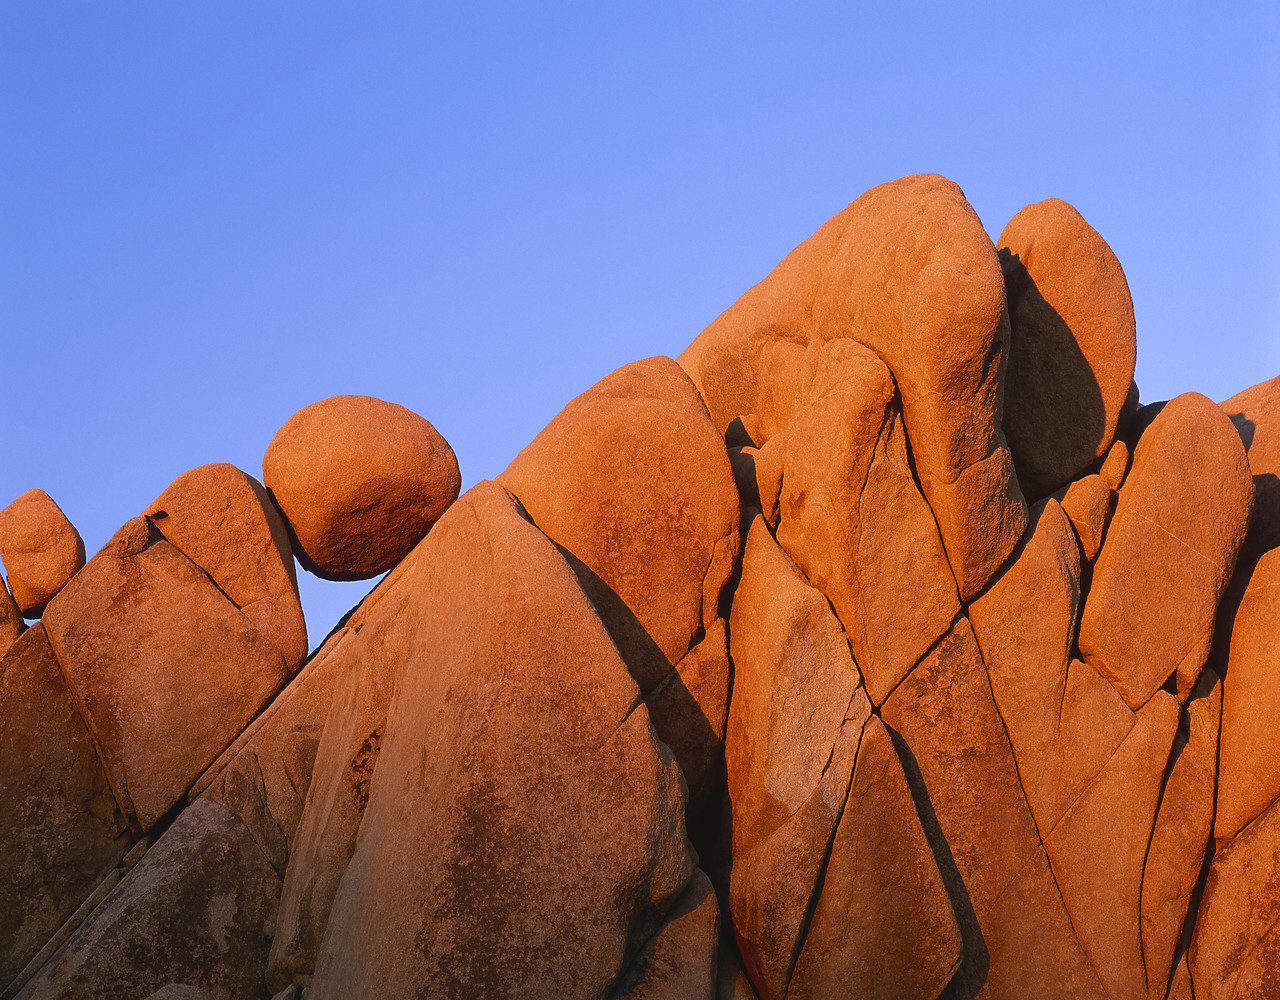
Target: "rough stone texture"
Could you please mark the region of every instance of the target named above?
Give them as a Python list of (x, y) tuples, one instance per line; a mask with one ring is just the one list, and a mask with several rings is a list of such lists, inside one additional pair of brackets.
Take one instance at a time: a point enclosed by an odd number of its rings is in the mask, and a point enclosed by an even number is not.
[[(685, 659), (703, 632), (712, 632), (721, 614), (720, 597), (734, 569), (739, 549), (739, 501), (726, 448), (691, 380), (672, 359), (657, 357), (623, 366), (570, 402), (512, 462), (497, 480), (516, 495), (536, 525), (563, 551), (645, 697), (682, 665), (704, 669), (715, 661), (707, 658)], [(719, 678), (681, 681), (697, 703), (704, 739), (694, 743), (659, 728), (659, 737), (669, 744), (682, 743), (680, 762), (686, 774), (706, 772), (720, 753), (728, 685), (728, 665), (722, 660)], [(660, 713), (654, 725), (666, 722)]]
[(1275, 803), (1227, 843), (1219, 843), (1210, 867), (1196, 921), (1188, 958), (1196, 1000), (1262, 1000), (1280, 995), (1280, 894), (1274, 890), (1280, 879), (1280, 805)]
[[(963, 599), (978, 592), (1016, 544), (1025, 524), (1025, 508), (1000, 425), (1009, 332), (1003, 280), (995, 250), (958, 186), (943, 178), (922, 173), (872, 188), (831, 220), (704, 330), (678, 359), (703, 394), (717, 427), (724, 431), (736, 419), (754, 428), (763, 388), (778, 368), (775, 345), (850, 337), (872, 349), (890, 368), (903, 399), (903, 418), (923, 492), (933, 511)], [(766, 435), (756, 426), (755, 445), (764, 444)]]
[(298, 559), (306, 569), (328, 580), (366, 579), (390, 569), (412, 549), (458, 496), (461, 480), (456, 458), (448, 444), (428, 421), (400, 405), (367, 396), (339, 395), (311, 404), (292, 415), (272, 438), (263, 457), (263, 480), (291, 527)]
[(1239, 433), (1246, 450), (1255, 488), (1255, 513), (1241, 561), (1252, 561), (1264, 552), (1280, 545), (1280, 375), (1244, 390), (1220, 404)]
[(1134, 726), (1116, 752), (1043, 840), (1052, 870), (1078, 938), (1110, 998), (1145, 998), (1147, 986), (1142, 953), (1140, 904), (1144, 865), (1160, 795), (1162, 779), (1178, 725), (1180, 705), (1168, 692), (1158, 692), (1137, 714)]
[(959, 610), (958, 594), (932, 512), (918, 490), (912, 472), (896, 389), (890, 372), (871, 351), (851, 341), (839, 339), (809, 352), (824, 361), (821, 370), (809, 379), (808, 401), (759, 452), (755, 464), (761, 479), (777, 479), (777, 486), (760, 486), (760, 494), (779, 498), (766, 515), (777, 528), (777, 540), (815, 587), (829, 599), (846, 630), (873, 704), (878, 705), (951, 624)]
[(888, 734), (878, 718), (869, 719), (859, 747), (850, 791), (839, 821), (808, 932), (786, 995), (791, 1000), (814, 998), (867, 998), (871, 1000), (911, 1000), (937, 997), (960, 964), (962, 943), (959, 930), (931, 848), (920, 825), (908, 784)]
[(8, 650), (23, 632), (25, 627), (21, 612), (4, 582), (0, 580), (0, 657)]
[(192, 469), (178, 477), (143, 512), (165, 539), (207, 574), (232, 603), (236, 605), (280, 651), (290, 671), (296, 670), (306, 658), (308, 648), (306, 627), (299, 599), (292, 550), (283, 519), (259, 482), (230, 464), (216, 463)]
[(106, 765), (112, 788), (132, 824), (145, 831), (170, 809), (281, 687), (289, 675), (281, 654), (246, 616), (226, 599), (208, 577), (142, 517), (129, 521), (50, 604), (44, 619), (51, 645)]
[(1202, 395), (1186, 393), (1167, 404), (1141, 436), (1106, 539), (1096, 565), (1080, 628), (1079, 646), (1086, 660), (1115, 685), (1131, 708), (1138, 709), (1172, 675), (1177, 673), (1179, 694), (1188, 694), (1210, 651), (1217, 606), (1228, 583), (1249, 524), (1254, 488), (1240, 437), (1224, 414)]
[(1164, 997), (1175, 967), (1175, 957), (1184, 964), (1186, 955), (1180, 953), (1184, 931), (1189, 929), (1194, 914), (1188, 913), (1196, 884), (1205, 865), (1214, 816), (1214, 791), (1218, 768), (1217, 752), (1222, 703), (1222, 685), (1214, 670), (1204, 670), (1182, 720), (1174, 746), (1175, 759), (1166, 782), (1146, 858), (1142, 883), (1141, 906), (1142, 948), (1150, 1000)]
[(107, 783), (91, 739), (53, 656), (42, 624), (27, 630), (0, 660), (0, 804), (0, 988), (10, 982), (128, 850), (132, 840)]
[(1112, 445), (1099, 471), (1100, 475), (1110, 488), (1117, 491), (1121, 488), (1128, 471), (1131, 455), (1127, 444), (1121, 439), (1117, 439)]
[(663, 925), (637, 956), (633, 975), (612, 995), (622, 1000), (715, 1000), (720, 920), (719, 909), (711, 882), (701, 869), (695, 869), (689, 885), (670, 910)]
[(23, 615), (28, 619), (39, 618), (47, 604), (85, 564), (85, 546), (79, 534), (54, 501), (43, 490), (31, 489), (21, 495), (0, 511), (0, 555), (8, 575), (8, 588)]
[(617, 981), (629, 955), (652, 935), (693, 874), (683, 827), (684, 796), (677, 765), (656, 738), (636, 685), (568, 565), (548, 539), (523, 518), (513, 498), (496, 484), (479, 484), (443, 517), (423, 547), (430, 554), (413, 609), (417, 622), (393, 698), (356, 849), (335, 897), (309, 994), (310, 1000), (415, 994), (448, 997), (552, 995), (595, 998)]
[(1042, 848), (969, 619), (963, 617), (887, 700), (881, 716), (898, 743), (925, 830), (928, 834), (962, 934), (964, 951), (957, 979), (958, 995), (1014, 1000), (1031, 996), (1105, 997), (1105, 993), (1076, 938)]
[(263, 974), (280, 880), (243, 825), (224, 807), (205, 799), (190, 805), (142, 859), (18, 996), (22, 1000), (50, 1000), (91, 996), (98, 1000), (136, 1000), (176, 981), (206, 990), (213, 1000), (268, 1000)]
[(1086, 560), (1093, 562), (1101, 549), (1107, 527), (1114, 512), (1118, 496), (1116, 492), (1101, 475), (1089, 475), (1075, 481), (1067, 488), (1061, 500), (1062, 509), (1071, 522)]
[(1228, 666), (1224, 680), (1221, 743), (1221, 770), (1214, 835), (1220, 840), (1230, 839), (1280, 796), (1280, 750), (1275, 737), (1280, 716), (1280, 549), (1272, 549), (1258, 560), (1247, 577), (1247, 584), (1234, 617)]
[(1094, 461), (1105, 456), (1114, 439), (1133, 376), (1136, 359), (1136, 337), (1132, 299), (1120, 263), (1100, 235), (1067, 202), (1052, 198), (1024, 207), (1006, 225), (997, 242), (1005, 280), (1011, 324), (1011, 336), (1003, 425), (1023, 491), (1031, 498), (1040, 497), (1069, 482)]
[(214, 1000), (208, 991), (193, 986), (178, 984), (171, 984), (152, 994), (147, 1000)]

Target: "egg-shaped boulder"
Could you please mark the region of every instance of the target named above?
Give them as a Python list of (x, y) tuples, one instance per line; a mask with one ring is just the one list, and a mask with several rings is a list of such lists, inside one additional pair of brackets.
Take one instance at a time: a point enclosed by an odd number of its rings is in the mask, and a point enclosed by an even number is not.
[(427, 420), (400, 405), (367, 396), (339, 395), (316, 402), (294, 413), (275, 434), (263, 457), (263, 481), (289, 523), (299, 563), (315, 575), (332, 580), (367, 579), (392, 568), (419, 542), (459, 494), (461, 481), (456, 457), (446, 441)]
[(86, 562), (85, 547), (80, 535), (55, 502), (42, 489), (31, 489), (19, 496), (0, 512), (0, 556), (8, 573), (8, 586), (21, 613), (28, 619), (40, 618), (45, 606)]

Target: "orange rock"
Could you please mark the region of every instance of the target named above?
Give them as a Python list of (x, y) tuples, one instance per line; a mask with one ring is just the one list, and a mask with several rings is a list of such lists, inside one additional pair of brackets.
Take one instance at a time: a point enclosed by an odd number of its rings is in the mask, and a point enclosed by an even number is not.
[(1116, 439), (1108, 451), (1099, 473), (1110, 488), (1117, 491), (1121, 488), (1129, 468), (1130, 456), (1129, 448), (1124, 440)]
[(132, 824), (143, 831), (159, 820), (277, 692), (289, 675), (280, 653), (244, 614), (230, 603), (204, 573), (156, 531), (145, 517), (129, 521), (50, 604), (44, 617), (50, 643), (103, 757), (114, 791)]
[(1280, 720), (1280, 549), (1272, 549), (1261, 557), (1246, 578), (1247, 585), (1234, 618), (1230, 646), (1229, 664), (1223, 684), (1222, 724), (1215, 837), (1228, 841), (1280, 796), (1280, 750), (1275, 739)]
[(1188, 920), (1188, 908), (1206, 859), (1213, 824), (1219, 726), (1222, 708), (1222, 685), (1215, 672), (1206, 668), (1189, 703), (1174, 746), (1174, 761), (1163, 793), (1144, 867), (1141, 900), (1142, 949), (1150, 1000), (1163, 1000), (1176, 959), (1185, 964), (1185, 955), (1178, 955), (1180, 940)]
[(92, 997), (104, 1000), (136, 1000), (173, 983), (185, 983), (206, 990), (215, 997), (267, 999), (263, 973), (280, 881), (241, 823), (224, 807), (202, 799), (185, 809), (165, 833), (25, 987), (21, 1000), (60, 1000), (72, 997)]
[(819, 897), (787, 993), (789, 1000), (834, 997), (914, 1000), (939, 995), (961, 963), (961, 935), (898, 758), (883, 724), (873, 716), (867, 723), (858, 751), (851, 788), (836, 830)]
[(9, 983), (129, 849), (132, 840), (107, 783), (92, 742), (54, 658), (42, 624), (27, 630), (0, 660), (0, 810), (0, 983)]
[(1051, 198), (1025, 207), (1010, 220), (997, 241), (1006, 284), (1012, 331), (1003, 425), (1023, 489), (1032, 498), (1046, 495), (1071, 480), (1110, 449), (1133, 377), (1136, 358), (1136, 339), (1132, 299), (1120, 264), (1102, 237), (1066, 202)]
[(656, 738), (638, 689), (565, 560), (545, 536), (525, 520), (515, 499), (495, 484), (481, 483), (457, 503), (428, 536), (410, 613), (416, 620), (389, 713), (356, 849), (335, 897), (310, 988), (310, 1000), (408, 995), (597, 997), (626, 974), (625, 963), (654, 932), (693, 875), (683, 827), (683, 791), (676, 763)]
[[(801, 356), (788, 342), (802, 346), (847, 336), (872, 349), (888, 365), (902, 394), (904, 422), (924, 495), (932, 508), (963, 600), (978, 592), (1014, 547), (1025, 525), (1025, 508), (1001, 430), (1001, 406), (1008, 337), (1003, 281), (995, 251), (958, 186), (936, 175), (916, 175), (871, 189), (826, 224), (699, 335), (679, 359), (701, 390), (718, 428), (725, 429), (736, 419), (756, 430), (756, 445), (766, 444), (767, 431), (786, 416), (805, 367)], [(777, 370), (781, 387), (764, 407), (761, 401)]]
[(885, 702), (881, 718), (901, 742), (905, 769), (936, 855), (965, 943), (959, 978), (962, 988), (975, 994), (986, 983), (982, 996), (1000, 1000), (1055, 995), (1064, 982), (1074, 984), (1077, 996), (1104, 996), (1100, 988), (1091, 992), (1089, 963), (1076, 940), (1047, 864), (1036, 859), (1044, 857), (1036, 826), (1026, 802), (1006, 732), (991, 693), (980, 652), (968, 620), (963, 617)]
[(292, 415), (272, 438), (263, 457), (263, 480), (291, 527), (298, 559), (306, 569), (325, 579), (343, 580), (366, 579), (390, 569), (406, 556), (458, 496), (461, 480), (454, 451), (429, 422), (402, 406), (367, 396), (339, 395), (311, 404)]
[(8, 575), (8, 587), (22, 614), (29, 619), (39, 618), (47, 604), (85, 563), (85, 548), (80, 535), (53, 500), (42, 490), (30, 489), (0, 511), (0, 555)]
[(969, 619), (986, 665), (994, 699), (1005, 726), (1029, 807), (1042, 833), (1048, 832), (1061, 814), (1059, 799), (1060, 755), (1059, 737), (1080, 596), (1080, 553), (1067, 518), (1056, 501), (1049, 500), (1032, 507), (1030, 529), (1002, 573), (969, 608)]
[[(670, 718), (678, 726), (694, 725), (707, 739), (692, 741), (666, 729), (667, 715), (652, 716), (661, 740), (693, 755), (677, 757), (686, 775), (707, 773), (718, 759), (729, 678), (728, 662), (714, 656), (687, 657), (704, 633), (713, 632), (721, 615), (721, 596), (736, 564), (739, 547), (739, 498), (726, 448), (691, 380), (673, 360), (657, 357), (623, 366), (570, 402), (511, 463), (496, 480), (516, 495), (534, 522), (565, 554), (646, 698), (684, 665), (703, 674), (679, 680), (694, 698), (689, 713)], [(716, 663), (719, 674), (705, 674)]]
[(25, 625), (21, 612), (4, 583), (0, 580), (0, 657), (7, 651), (24, 631)]
[(720, 919), (718, 903), (710, 881), (700, 868), (695, 870), (689, 885), (668, 913), (663, 925), (645, 946), (636, 960), (633, 975), (610, 995), (618, 1000), (715, 1000)]
[(1116, 505), (1117, 494), (1101, 475), (1089, 475), (1072, 482), (1061, 499), (1061, 507), (1071, 521), (1086, 560), (1093, 561), (1101, 549), (1105, 533)]
[(1222, 403), (1221, 408), (1231, 419), (1244, 443), (1256, 490), (1254, 517), (1241, 561), (1255, 559), (1267, 550), (1280, 546), (1280, 375), (1267, 381), (1244, 390)]
[(1112, 757), (1044, 839), (1050, 865), (1079, 940), (1110, 998), (1142, 998), (1148, 994), (1142, 949), (1140, 907), (1144, 863), (1151, 838), (1163, 778), (1178, 725), (1180, 707), (1175, 697), (1160, 691), (1138, 712), (1134, 727)]
[(830, 600), (846, 631), (873, 704), (878, 705), (951, 624), (960, 608), (956, 587), (932, 512), (916, 486), (902, 424), (901, 407), (890, 371), (871, 351), (849, 340), (836, 340), (823, 346), (823, 364), (809, 381), (809, 400), (759, 452), (756, 466), (778, 480), (777, 540), (814, 586)]
[(306, 627), (299, 599), (292, 552), (285, 524), (263, 487), (253, 478), (227, 463), (215, 463), (192, 469), (178, 477), (143, 512), (167, 540), (211, 577), (223, 593), (277, 646), (290, 670), (296, 670), (306, 658), (308, 648)]
[(1280, 878), (1280, 806), (1275, 803), (1228, 842), (1220, 842), (1213, 857), (1196, 918), (1188, 959), (1196, 1000), (1263, 1000), (1280, 995), (1280, 895), (1274, 889)]
[(1177, 672), (1179, 693), (1185, 697), (1206, 660), (1212, 641), (1215, 614), (1248, 528), (1254, 489), (1240, 438), (1223, 412), (1202, 396), (1189, 392), (1166, 404), (1143, 434), (1095, 569), (1080, 628), (1079, 645), (1085, 660), (1111, 681), (1133, 709), (1142, 706), (1169, 676)]
[(750, 526), (730, 622), (731, 652), (736, 671), (725, 746), (733, 838), (730, 910), (744, 968), (764, 1000), (783, 997), (803, 938), (803, 922), (817, 891), (833, 833), (848, 794), (858, 743), (870, 710), (841, 626), (824, 598), (810, 585), (773, 539), (759, 515)]

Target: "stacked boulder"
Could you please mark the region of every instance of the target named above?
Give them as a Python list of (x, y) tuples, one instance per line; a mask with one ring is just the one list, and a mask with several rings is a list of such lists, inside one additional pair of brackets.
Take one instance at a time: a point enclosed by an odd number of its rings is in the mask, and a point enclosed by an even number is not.
[[(819, 998), (1255, 998), (1280, 996), (1280, 729), (1280, 378), (1217, 405), (1193, 392), (1150, 407), (1138, 405), (1134, 313), (1123, 271), (1104, 241), (1069, 204), (1053, 199), (1023, 209), (993, 244), (954, 183), (926, 174), (875, 187), (837, 215), (699, 335), (681, 356), (629, 363), (575, 398), (498, 476), (463, 493), (453, 451), (421, 416), (370, 397), (334, 397), (295, 413), (266, 448), (263, 485), (226, 465), (187, 472), (73, 577), (0, 662), (3, 740), (49, 748), (0, 788), (10, 821), (3, 884), (23, 904), (5, 968), (20, 999), (507, 997), (759, 1000)], [(327, 579), (385, 577), (308, 659), (292, 555)]]

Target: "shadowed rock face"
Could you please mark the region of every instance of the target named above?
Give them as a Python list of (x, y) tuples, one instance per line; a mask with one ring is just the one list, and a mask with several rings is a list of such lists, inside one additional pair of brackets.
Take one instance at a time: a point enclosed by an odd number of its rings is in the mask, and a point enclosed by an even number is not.
[[(377, 399), (334, 396), (291, 417), (267, 449), (264, 487), (225, 464), (185, 472), (84, 567), (61, 575), (41, 622), (23, 632), (24, 595), (0, 593), (0, 996), (27, 998), (628, 998), (632, 1000), (1270, 999), (1280, 995), (1280, 657), (1280, 378), (1246, 390), (1220, 407), (1195, 394), (1139, 408), (1132, 306), (1119, 262), (1071, 205), (1052, 199), (1022, 209), (993, 245), (954, 183), (920, 174), (874, 188), (840, 212), (698, 336), (681, 356), (632, 362), (575, 397), (498, 478), (460, 496), (453, 452), (422, 418)], [(308, 659), (291, 555), (327, 576), (388, 575)]]

